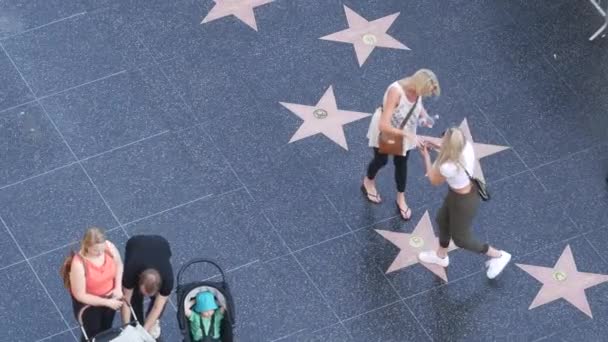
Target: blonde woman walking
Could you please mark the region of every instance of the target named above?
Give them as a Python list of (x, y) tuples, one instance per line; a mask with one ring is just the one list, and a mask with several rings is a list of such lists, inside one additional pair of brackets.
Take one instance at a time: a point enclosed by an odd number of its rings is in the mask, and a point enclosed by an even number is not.
[[(88, 336), (92, 337), (103, 331), (110, 329), (117, 310), (123, 306), (122, 282), (123, 266), (120, 255), (114, 244), (107, 240), (101, 229), (97, 228), (91, 228), (86, 231), (78, 252), (71, 252), (65, 260), (60, 272), (65, 286), (69, 291), (72, 297), (74, 314), (77, 320), (80, 310), (87, 305), (92, 306), (83, 313), (83, 326)], [(85, 342), (84, 335), (81, 339)]]
[(447, 182), (449, 190), (437, 215), (436, 220), (439, 226), (439, 248), (435, 251), (427, 251), (419, 253), (419, 258), (422, 262), (436, 264), (446, 268), (449, 264), (449, 257), (447, 253), (450, 240), (457, 246), (473, 252), (487, 255), (490, 259), (486, 262), (488, 278), (494, 279), (504, 270), (511, 258), (510, 254), (478, 241), (473, 237), (471, 226), (480, 202), (477, 186), (471, 180), (469, 175), (473, 174), (475, 162), (475, 156), (472, 144), (468, 142), (460, 128), (452, 127), (445, 132), (440, 146), (433, 146), (441, 151), (433, 164), (426, 145), (431, 143), (421, 144), (420, 150), (423, 157), (427, 176), (432, 185), (437, 186)]
[(374, 156), (372, 160), (368, 165), (366, 175), (360, 188), (369, 201), (377, 204), (382, 201), (376, 187), (375, 178), (379, 170), (387, 164), (389, 154), (393, 156), (395, 171), (394, 176), (397, 190), (396, 201), (397, 211), (404, 220), (410, 220), (412, 213), (406, 201), (405, 194), (407, 175), (407, 163), (410, 150), (414, 149), (418, 144), (416, 133), (418, 122), (431, 122), (421, 100), (422, 97), (436, 96), (440, 95), (440, 87), (436, 75), (428, 69), (420, 69), (410, 76), (395, 82), (390, 85), (384, 94), (382, 107), (378, 108), (372, 118), (367, 135), (369, 146), (373, 148)]

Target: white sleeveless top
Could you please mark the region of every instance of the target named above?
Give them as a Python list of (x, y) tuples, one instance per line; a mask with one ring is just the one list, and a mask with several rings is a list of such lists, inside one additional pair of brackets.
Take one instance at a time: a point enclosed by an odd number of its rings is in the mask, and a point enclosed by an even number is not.
[(451, 188), (456, 190), (464, 188), (470, 184), (470, 180), (463, 168), (464, 166), (469, 173), (469, 174), (473, 175), (475, 164), (475, 156), (473, 147), (471, 143), (467, 142), (463, 150), (459, 163), (447, 162), (444, 163), (439, 166), (439, 171), (442, 176), (446, 178), (446, 181)]
[[(391, 84), (384, 93), (383, 100), (383, 106), (385, 105), (390, 89), (394, 87), (399, 91), (400, 95), (399, 103), (395, 109), (391, 118), (391, 125), (398, 129), (410, 110), (415, 103), (408, 100), (402, 88), (398, 81)], [(380, 133), (379, 126), (382, 112), (381, 108), (378, 108), (373, 115), (370, 124), (367, 135), (370, 147), (378, 148), (378, 141)], [(403, 129), (406, 132), (416, 135), (419, 117), (423, 110), (422, 99), (419, 99), (415, 109), (410, 118)], [(404, 155), (409, 150), (416, 148), (416, 142), (404, 138)]]

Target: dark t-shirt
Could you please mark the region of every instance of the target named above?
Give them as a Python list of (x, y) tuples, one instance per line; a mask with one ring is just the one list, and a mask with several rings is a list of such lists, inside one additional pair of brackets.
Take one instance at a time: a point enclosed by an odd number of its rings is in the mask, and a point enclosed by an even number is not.
[(138, 286), (139, 276), (145, 269), (152, 268), (159, 272), (162, 279), (162, 284), (159, 292), (163, 296), (169, 296), (173, 288), (174, 279), (172, 267), (170, 262), (171, 252), (168, 241), (163, 237), (156, 235), (137, 235), (132, 237), (127, 241), (125, 253), (125, 257), (123, 279), (122, 283), (124, 288), (132, 289)]

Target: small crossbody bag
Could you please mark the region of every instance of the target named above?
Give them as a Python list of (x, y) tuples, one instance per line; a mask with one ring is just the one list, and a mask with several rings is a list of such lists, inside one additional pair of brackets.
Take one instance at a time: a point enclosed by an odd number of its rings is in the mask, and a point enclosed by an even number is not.
[(473, 177), (461, 163), (459, 162), (459, 166), (463, 168), (466, 174), (470, 180), (476, 187), (479, 195), (483, 201), (489, 201), (491, 198), (487, 185), (484, 181), (476, 177)]
[[(380, 133), (379, 138), (379, 152), (384, 154), (402, 156), (400, 155), (404, 155), (403, 139), (399, 137), (395, 137), (391, 135), (385, 134)], [(418, 104), (420, 97), (418, 97), (404, 119), (401, 123), (398, 128), (402, 131), (413, 114)]]

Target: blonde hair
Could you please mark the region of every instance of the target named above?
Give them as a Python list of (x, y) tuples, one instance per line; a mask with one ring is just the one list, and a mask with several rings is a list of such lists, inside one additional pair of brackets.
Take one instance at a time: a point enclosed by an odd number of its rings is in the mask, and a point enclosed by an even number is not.
[[(89, 251), (90, 248), (97, 244), (106, 242), (106, 238), (104, 233), (101, 228), (93, 227), (88, 229), (87, 230), (81, 242), (79, 252), (82, 255), (86, 255)], [(76, 253), (75, 251), (70, 251), (70, 254), (65, 258), (62, 266), (60, 270), (60, 274), (63, 280), (64, 286), (69, 289), (70, 287), (70, 275), (72, 262), (74, 257)]]
[(465, 136), (463, 132), (457, 127), (447, 129), (443, 137), (439, 154), (434, 164), (437, 167), (441, 165), (446, 162), (459, 163), (465, 146), (467, 141)]
[(428, 69), (420, 69), (412, 75), (403, 79), (399, 80), (399, 84), (404, 87), (409, 86), (413, 88), (419, 96), (439, 96), (441, 91), (438, 79), (434, 72)]

